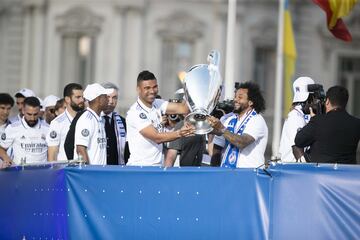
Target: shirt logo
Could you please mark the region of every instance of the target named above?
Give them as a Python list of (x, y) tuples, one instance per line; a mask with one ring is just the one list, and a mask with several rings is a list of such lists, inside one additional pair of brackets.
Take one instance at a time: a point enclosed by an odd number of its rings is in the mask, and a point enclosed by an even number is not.
[(147, 118), (146, 114), (142, 113), (140, 113), (139, 117), (142, 119), (146, 119)]
[(54, 139), (55, 137), (56, 139), (57, 135), (56, 131), (52, 131), (50, 134), (50, 138)]
[(1, 140), (6, 140), (6, 133), (3, 133), (1, 136)]
[(81, 132), (82, 136), (86, 137), (89, 136), (89, 130), (87, 129), (83, 129)]
[(298, 92), (300, 92), (300, 88), (299, 87), (295, 87), (295, 91)]

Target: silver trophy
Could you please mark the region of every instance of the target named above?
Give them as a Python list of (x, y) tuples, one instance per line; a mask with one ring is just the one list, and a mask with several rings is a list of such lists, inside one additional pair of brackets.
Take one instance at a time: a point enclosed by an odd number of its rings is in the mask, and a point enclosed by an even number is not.
[(208, 59), (209, 64), (199, 64), (192, 67), (190, 69), (186, 74), (184, 79), (183, 86), (186, 101), (190, 109), (191, 113), (186, 116), (185, 121), (189, 122), (194, 125), (196, 134), (207, 134), (213, 130), (206, 118), (214, 109), (220, 97), (222, 89), (222, 79), (219, 71), (220, 53), (213, 49), (208, 55)]

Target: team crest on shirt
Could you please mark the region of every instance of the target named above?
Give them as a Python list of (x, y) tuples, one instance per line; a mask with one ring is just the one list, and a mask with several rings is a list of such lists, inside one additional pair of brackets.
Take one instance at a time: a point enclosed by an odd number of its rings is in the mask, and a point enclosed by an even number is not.
[(6, 140), (6, 133), (2, 133), (1, 138), (2, 140)]
[(56, 139), (57, 135), (56, 131), (52, 131), (51, 133), (50, 131), (50, 138), (54, 139), (55, 137)]
[(146, 114), (142, 113), (140, 113), (139, 117), (142, 119), (146, 119), (147, 118)]
[(83, 129), (81, 132), (82, 136), (86, 137), (89, 136), (89, 130), (87, 129)]

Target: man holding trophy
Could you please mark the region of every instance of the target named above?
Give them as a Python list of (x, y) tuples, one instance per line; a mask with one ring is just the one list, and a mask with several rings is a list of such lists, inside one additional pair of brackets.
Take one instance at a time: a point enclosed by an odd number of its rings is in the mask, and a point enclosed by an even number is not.
[(223, 146), (225, 150), (222, 159), (222, 167), (239, 168), (255, 168), (265, 164), (264, 153), (266, 148), (268, 135), (268, 129), (264, 118), (259, 114), (265, 110), (265, 102), (257, 84), (249, 82), (245, 82), (240, 85), (236, 92), (234, 100), (234, 112), (235, 114), (230, 117), (222, 124), (219, 119), (211, 116), (207, 118), (213, 128), (214, 128), (213, 133), (219, 136), (223, 136)]
[(163, 160), (162, 152), (163, 148), (163, 143), (175, 140), (181, 137), (185, 137), (193, 135), (194, 131), (194, 127), (190, 125), (186, 124), (178, 130), (170, 132), (165, 132), (164, 127), (161, 121), (164, 114), (187, 114), (189, 110), (185, 102), (175, 103), (154, 98), (158, 95), (158, 87), (157, 80), (153, 73), (147, 71), (143, 71), (139, 73), (137, 80), (137, 85), (138, 99), (131, 107), (127, 113), (126, 121), (127, 125), (127, 134), (130, 152), (131, 154), (127, 164), (133, 166), (160, 166)]
[(257, 84), (249, 82), (243, 83), (236, 89), (234, 101), (234, 113), (222, 124), (220, 120), (210, 115), (219, 100), (222, 88), (222, 80), (219, 71), (219, 66), (220, 56), (219, 52), (214, 50), (209, 53), (208, 60), (209, 64), (201, 64), (193, 66), (186, 74), (184, 81), (184, 87), (185, 97), (191, 111), (191, 113), (184, 119), (194, 126), (196, 134), (205, 134), (211, 132), (222, 137), (223, 142), (222, 146), (225, 150), (222, 159), (222, 166), (231, 168), (242, 167), (257, 167), (265, 163), (264, 154), (267, 145), (268, 131), (264, 118), (259, 114), (265, 110), (265, 102), (263, 97)]

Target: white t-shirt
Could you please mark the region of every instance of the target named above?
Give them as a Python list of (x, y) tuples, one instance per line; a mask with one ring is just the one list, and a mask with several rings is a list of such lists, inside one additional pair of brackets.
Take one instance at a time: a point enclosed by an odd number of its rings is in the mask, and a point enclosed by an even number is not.
[(297, 132), (302, 128), (308, 123), (310, 119), (309, 115), (305, 115), (302, 110), (301, 106), (297, 105), (293, 110), (289, 112), (288, 116), (284, 123), (282, 131), (279, 149), (280, 157), (282, 162), (296, 162), (296, 160), (293, 154), (292, 150), (292, 146), (296, 145), (295, 144), (294, 142)]
[[(247, 134), (253, 137), (255, 141), (246, 147), (239, 151), (237, 164), (236, 168), (255, 168), (265, 163), (265, 159), (264, 155), (267, 144), (268, 134), (268, 129), (265, 120), (259, 113), (251, 118), (244, 129), (243, 134)], [(239, 115), (235, 114), (228, 117), (224, 122), (224, 126), (227, 127), (230, 121)], [(237, 125), (234, 129), (238, 129), (238, 125), (240, 125), (247, 114), (244, 114), (241, 119), (237, 121)], [(224, 147), (225, 147), (225, 138), (223, 141), (223, 145), (218, 145)], [(222, 159), (224, 163), (224, 155)]]
[(64, 112), (51, 121), (49, 131), (46, 137), (46, 140), (49, 147), (52, 146), (58, 146), (59, 148), (57, 159), (54, 160), (67, 160), (67, 158), (64, 147), (64, 143), (71, 124), (73, 118), (67, 110), (64, 111)]
[(38, 120), (38, 123), (33, 127), (29, 127), (23, 117), (21, 120), (11, 124), (5, 129), (5, 135), (1, 135), (0, 146), (6, 149), (12, 146), (14, 155), (13, 159), (14, 165), (20, 165), (22, 157), (26, 159), (26, 163), (41, 163), (47, 161), (47, 150), (46, 135), (48, 132), (49, 126), (46, 122), (42, 120)]
[(164, 132), (164, 127), (161, 123), (161, 116), (165, 114), (168, 102), (160, 99), (156, 99), (153, 103), (152, 108), (149, 108), (142, 103), (140, 99), (138, 99), (137, 102), (132, 105), (127, 113), (126, 121), (127, 125), (127, 135), (130, 153), (131, 153), (127, 165), (140, 166), (157, 166), (161, 165), (163, 159), (162, 152), (163, 148), (163, 144), (158, 144), (152, 140), (148, 139), (141, 135), (140, 131), (149, 125), (153, 125), (155, 129), (159, 132)]
[(91, 109), (87, 107), (87, 111), (82, 114), (78, 120), (76, 124), (75, 130), (74, 153), (74, 159), (78, 158), (76, 147), (78, 145), (86, 146), (89, 159), (89, 164), (94, 165), (106, 165), (106, 148), (107, 144), (106, 139), (106, 134), (104, 126), (104, 122), (103, 118), (99, 116)]

